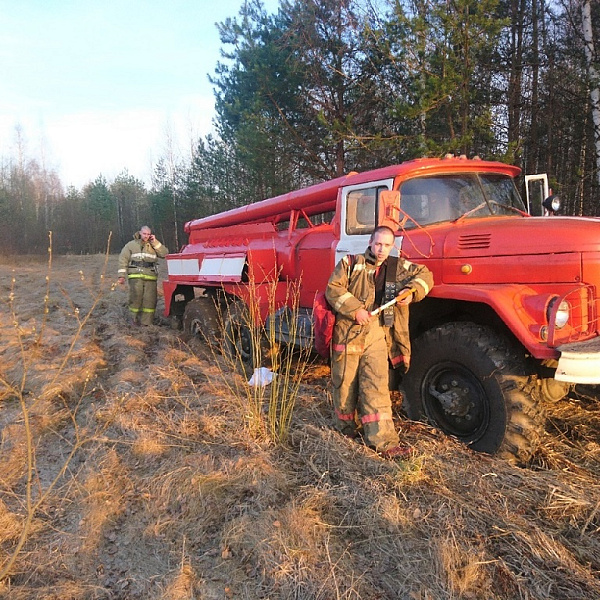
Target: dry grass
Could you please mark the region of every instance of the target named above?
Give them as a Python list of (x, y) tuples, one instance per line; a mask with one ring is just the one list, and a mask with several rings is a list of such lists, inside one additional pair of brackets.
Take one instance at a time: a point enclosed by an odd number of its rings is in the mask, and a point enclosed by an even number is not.
[[(38, 345), (45, 295), (45, 261), (22, 261), (0, 265), (0, 361), (2, 377), (10, 384), (0, 390), (0, 570), (14, 560), (0, 586), (0, 597), (18, 600), (65, 599), (221, 600), (225, 599), (420, 600), (600, 599), (600, 410), (596, 389), (577, 389), (569, 400), (551, 407), (546, 437), (530, 468), (519, 468), (492, 457), (477, 454), (424, 425), (398, 419), (404, 437), (419, 450), (415, 458), (405, 463), (386, 462), (363, 446), (339, 436), (329, 426), (328, 368), (321, 363), (311, 365), (302, 380), (285, 445), (248, 435), (245, 418), (228, 389), (217, 384), (221, 372), (209, 357), (193, 353), (167, 325), (133, 330), (124, 325), (125, 292), (102, 283), (102, 257), (63, 257), (53, 260), (46, 327)], [(74, 345), (81, 315), (89, 309), (103, 284), (102, 297)], [(21, 399), (25, 402), (33, 445), (32, 470), (28, 470), (27, 434)], [(14, 311), (26, 353), (20, 349), (8, 303), (14, 277)], [(23, 547), (14, 555), (29, 515), (30, 521)], [(32, 510), (28, 510), (28, 472), (30, 476)], [(114, 273), (115, 259), (111, 258), (107, 273)]]
[[(292, 341), (288, 348), (293, 346), (300, 337), (298, 321), (300, 282), (290, 284), (285, 293), (285, 298), (279, 298), (280, 289), (279, 277), (271, 277), (268, 283), (258, 286), (251, 278), (248, 284), (248, 309), (239, 310), (238, 302), (231, 305), (215, 304), (215, 320), (219, 334), (214, 337), (206, 332), (200, 332), (189, 339), (189, 350), (200, 353), (214, 368), (212, 376), (207, 378), (215, 395), (228, 394), (242, 418), (245, 434), (259, 443), (285, 444), (288, 440), (292, 418), (301, 383), (313, 359), (310, 348), (300, 346), (292, 352), (283, 347), (278, 340), (273, 326), (277, 319), (282, 330), (287, 331), (287, 339)], [(263, 367), (272, 378), (268, 385), (260, 385), (261, 375), (253, 367)], [(261, 302), (267, 304), (269, 317), (264, 324), (259, 320)], [(279, 310), (282, 304), (288, 308), (284, 311)], [(231, 376), (240, 372), (244, 377)], [(243, 336), (246, 342), (239, 342)], [(264, 300), (258, 300), (264, 294)]]

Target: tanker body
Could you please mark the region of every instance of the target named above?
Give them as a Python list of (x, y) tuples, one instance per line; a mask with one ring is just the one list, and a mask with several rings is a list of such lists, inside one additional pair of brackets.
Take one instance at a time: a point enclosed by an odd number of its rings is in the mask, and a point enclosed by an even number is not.
[[(333, 270), (334, 250), (334, 234), (331, 222), (317, 222), (334, 215), (340, 181), (334, 180), (308, 189), (305, 197), (292, 193), (187, 223), (185, 229), (190, 241), (178, 254), (167, 256), (168, 279), (164, 284), (166, 314), (192, 325), (192, 318), (184, 319), (185, 312), (211, 312), (217, 294), (221, 294), (219, 303), (231, 303), (237, 299), (248, 304), (250, 293), (255, 294), (261, 319), (265, 320), (272, 302), (272, 289), (276, 287), (276, 303), (280, 308), (286, 301), (288, 282), (301, 280), (300, 305), (305, 308), (311, 307), (317, 290), (322, 290), (327, 281), (329, 269)], [(313, 262), (320, 268), (309, 268)], [(200, 324), (197, 318), (194, 322), (196, 327)], [(248, 289), (251, 282), (252, 292)]]
[(292, 340), (281, 319), (270, 320), (280, 341), (304, 345), (312, 343), (312, 309), (315, 295), (324, 289), (334, 266), (343, 255), (364, 252), (374, 227), (383, 223), (396, 231), (397, 250), (410, 261), (425, 263), (434, 274), (435, 286), (426, 299), (411, 307), (411, 335), (414, 351), (410, 370), (400, 383), (405, 392), (405, 409), (410, 418), (425, 419), (480, 451), (499, 453), (513, 460), (525, 461), (533, 454), (543, 425), (543, 402), (560, 400), (574, 383), (600, 384), (600, 344), (598, 315), (600, 282), (600, 222), (593, 219), (528, 216), (514, 182), (521, 170), (501, 163), (450, 157), (443, 159), (422, 159), (363, 173), (354, 174), (185, 224), (189, 242), (180, 253), (167, 256), (168, 280), (164, 283), (165, 313), (180, 321), (188, 333), (212, 337), (223, 335), (223, 326), (239, 337), (239, 343), (225, 336), (251, 367), (258, 366), (240, 316), (252, 305), (264, 323), (270, 312), (281, 313), (291, 301), (289, 287), (299, 285), (296, 334)]

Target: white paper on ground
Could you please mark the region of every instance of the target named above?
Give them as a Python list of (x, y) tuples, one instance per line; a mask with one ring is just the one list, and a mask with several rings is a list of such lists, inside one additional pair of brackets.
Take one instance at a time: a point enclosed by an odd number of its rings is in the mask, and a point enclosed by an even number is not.
[(271, 383), (273, 379), (275, 374), (266, 367), (260, 367), (255, 369), (252, 376), (248, 382), (249, 386), (259, 387), (263, 387)]

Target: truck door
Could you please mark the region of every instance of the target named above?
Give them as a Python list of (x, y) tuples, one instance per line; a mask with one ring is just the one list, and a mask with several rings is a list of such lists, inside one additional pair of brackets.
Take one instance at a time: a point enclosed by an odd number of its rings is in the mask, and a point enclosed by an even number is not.
[[(379, 195), (383, 190), (392, 190), (393, 180), (391, 179), (349, 186), (342, 189), (341, 218), (341, 224), (340, 239), (336, 248), (335, 265), (345, 254), (359, 254), (364, 252), (367, 248), (370, 236), (379, 221), (378, 208)], [(394, 249), (391, 254), (398, 255), (398, 250)]]
[(549, 195), (548, 180), (546, 174), (538, 174), (534, 175), (525, 175), (525, 186), (527, 210), (532, 216), (543, 216), (544, 214), (542, 203)]

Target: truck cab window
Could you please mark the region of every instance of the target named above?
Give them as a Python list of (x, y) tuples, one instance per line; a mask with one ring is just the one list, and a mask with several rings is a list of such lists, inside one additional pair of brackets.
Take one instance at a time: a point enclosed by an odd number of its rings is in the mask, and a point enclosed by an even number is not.
[[(455, 219), (461, 214), (458, 208), (460, 192), (465, 187), (454, 177), (425, 177), (410, 180), (403, 183), (400, 189), (401, 195), (401, 209), (405, 212), (421, 226)], [(409, 221), (406, 226), (413, 228), (414, 224)]]
[(346, 209), (346, 232), (348, 235), (369, 234), (374, 230), (376, 222), (376, 208), (377, 188), (366, 188), (368, 189), (354, 190), (349, 192), (347, 196)]
[[(463, 216), (478, 218), (488, 215), (514, 215), (524, 208), (511, 177), (504, 175), (470, 173), (409, 179), (400, 186), (401, 197), (400, 204), (402, 210), (421, 226), (455, 220)], [(415, 223), (408, 221), (405, 228), (415, 227)]]

